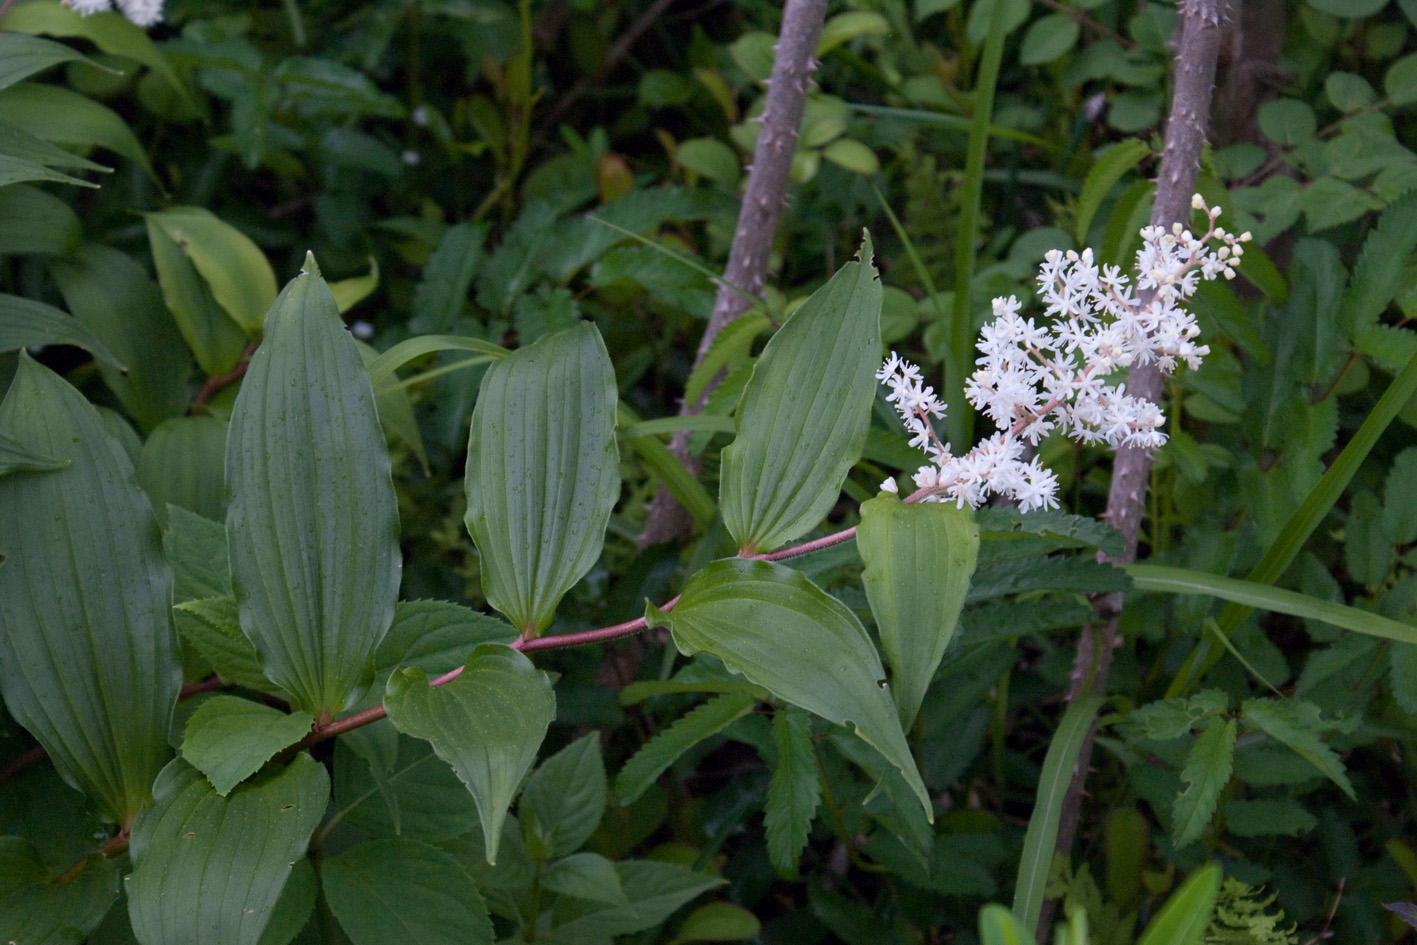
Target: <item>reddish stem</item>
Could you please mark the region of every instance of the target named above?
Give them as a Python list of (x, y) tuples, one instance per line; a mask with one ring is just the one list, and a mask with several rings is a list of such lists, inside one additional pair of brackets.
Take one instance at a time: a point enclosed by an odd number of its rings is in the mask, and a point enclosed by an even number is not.
[(191, 413), (196, 414), (198, 408), (209, 400), (216, 392), (244, 376), (248, 368), (250, 359), (258, 346), (258, 342), (251, 342), (246, 347), (237, 366), (227, 373), (209, 377), (197, 395)]
[(46, 758), (48, 754), (42, 745), (37, 745), (14, 759), (2, 769), (0, 769), (0, 783), (4, 783), (14, 778), (26, 768)]

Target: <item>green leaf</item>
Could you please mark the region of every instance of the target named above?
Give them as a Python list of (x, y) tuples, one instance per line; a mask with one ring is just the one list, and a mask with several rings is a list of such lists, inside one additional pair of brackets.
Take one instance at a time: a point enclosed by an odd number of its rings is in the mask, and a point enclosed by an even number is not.
[[(7, 942), (41, 945), (78, 945), (99, 925), (118, 897), (118, 870), (111, 861), (99, 854), (89, 856), (57, 878), (49, 879), (37, 875), (35, 883), (0, 896), (0, 926)], [(34, 865), (42, 870), (36, 857)]]
[(1394, 61), (1389, 67), (1384, 77), (1384, 90), (1391, 101), (1391, 105), (1401, 107), (1417, 102), (1417, 54), (1409, 54)]
[[(429, 474), (429, 466), (425, 447), (413, 408), (413, 402), (406, 387), (395, 386), (382, 389), (375, 389), (376, 410), (382, 427), (389, 438), (403, 442), (408, 447), (424, 470), (425, 475)], [(378, 351), (362, 341), (356, 340), (355, 344), (366, 370), (380, 357)]]
[(127, 370), (109, 351), (105, 345), (77, 319), (57, 308), (19, 296), (0, 294), (0, 352), (12, 351), (33, 345), (66, 344), (85, 348), (98, 359), (121, 371)]
[(0, 90), (60, 63), (78, 61), (94, 65), (87, 57), (68, 46), (10, 29), (0, 34)]
[(1176, 892), (1169, 897), (1138, 941), (1138, 945), (1198, 945), (1208, 925), (1215, 906), (1223, 874), (1221, 868), (1215, 864), (1207, 864), (1193, 872)]
[(371, 384), (375, 390), (381, 392), (395, 386), (395, 372), (410, 361), (434, 352), (455, 350), (474, 352), (486, 356), (487, 360), (504, 357), (509, 353), (506, 349), (478, 338), (442, 335), (422, 335), (399, 342), (367, 366)]
[(982, 945), (1029, 945), (1034, 942), (1034, 937), (1027, 928), (1014, 914), (1002, 905), (991, 903), (981, 909), (978, 920), (979, 934)]
[(387, 945), (396, 941), (423, 945), (491, 945), (495, 937), (487, 908), (473, 879), (451, 855), (421, 842), (399, 839), (367, 841), (321, 863), (321, 881), (331, 910), (354, 945)]
[(17, 440), (0, 432), (0, 477), (15, 471), (42, 471), (59, 469), (71, 464), (71, 460), (61, 460), (30, 449)]
[(979, 530), (971, 510), (961, 510), (947, 503), (904, 504), (895, 496), (883, 495), (863, 503), (856, 539), (864, 565), (863, 583), (878, 626), (886, 661), (892, 672), (892, 689), (902, 726), (909, 730), (953, 635), (978, 556)]
[(1221, 790), (1229, 780), (1232, 773), (1237, 729), (1235, 720), (1212, 717), (1206, 723), (1188, 752), (1181, 777), (1187, 785), (1176, 798), (1173, 807), (1173, 844), (1179, 849), (1198, 839), (1214, 815)]
[(1080, 34), (1080, 26), (1077, 20), (1064, 13), (1054, 13), (1040, 18), (1032, 23), (1024, 34), (1019, 54), (1020, 65), (1037, 66), (1053, 62), (1065, 55), (1075, 46)]
[[(272, 912), (270, 919), (257, 945), (289, 945), (310, 920), (315, 909), (318, 891), (318, 880), (309, 858), (302, 858), (296, 861)], [(91, 941), (88, 945), (102, 945)]]
[(147, 222), (148, 239), (164, 301), (185, 341), (194, 354), (203, 371), (212, 376), (229, 373), (239, 361), (246, 345), (246, 337), (242, 329), (219, 305), (191, 260), (156, 221), (150, 218)]
[(712, 902), (696, 909), (686, 918), (669, 945), (678, 945), (685, 942), (710, 941), (743, 941), (756, 940), (762, 931), (761, 923), (752, 913), (741, 907), (727, 902)]
[(797, 874), (800, 855), (808, 840), (810, 825), (820, 802), (821, 772), (812, 743), (809, 716), (794, 706), (783, 706), (775, 712), (773, 722), (773, 738), (777, 753), (765, 807), (765, 828), (769, 858), (780, 875), (793, 876)]
[(752, 694), (732, 693), (717, 696), (698, 706), (666, 728), (662, 729), (627, 762), (616, 779), (615, 793), (618, 805), (628, 806), (636, 801), (651, 784), (689, 748), (714, 735), (753, 710), (757, 700)]
[[(98, 188), (97, 184), (48, 168), (41, 164), (16, 157), (0, 152), (0, 187), (15, 183), (34, 181), (47, 181), (72, 184), (90, 188)], [(0, 33), (0, 37), (12, 34)]]
[(1286, 799), (1231, 800), (1222, 807), (1228, 833), (1238, 836), (1296, 836), (1309, 832), (1318, 825), (1318, 819), (1295, 800)]
[(170, 609), (172, 573), (165, 561), (150, 504), (137, 485), (130, 460), (119, 443), (107, 433), (97, 410), (64, 380), (22, 354), (16, 376), (0, 408), (0, 431), (68, 466), (43, 473), (13, 473), (0, 479), (0, 686), (10, 714), (39, 740), (66, 781), (84, 792), (106, 817), (126, 824), (148, 800), (152, 779), (171, 755), (165, 736), (182, 679)]
[(311, 833), (319, 823), (328, 800), (329, 782), (323, 766), (301, 753), (289, 766), (261, 780), (239, 786), (223, 799), (202, 774), (179, 758), (165, 767), (153, 786), (154, 805), (140, 814), (132, 830), (130, 850), (135, 870), (125, 879), (131, 923), (137, 938), (144, 945), (184, 942), (196, 945), (257, 945), (295, 862), (304, 855)]
[(289, 694), (271, 682), (263, 673), (256, 651), (248, 638), (241, 631), (238, 608), (235, 598), (229, 595), (189, 600), (175, 606), (176, 625), (183, 640), (193, 647), (205, 662), (210, 664), (223, 682), (283, 697)]
[(1272, 141), (1281, 146), (1294, 147), (1307, 143), (1317, 131), (1317, 120), (1313, 108), (1307, 103), (1294, 99), (1278, 99), (1260, 105), (1257, 119), (1261, 131)]
[(886, 18), (876, 11), (853, 10), (833, 15), (825, 22), (816, 52), (818, 58), (823, 57), (833, 49), (857, 37), (869, 35), (887, 35), (893, 30)]
[(237, 784), (254, 774), (279, 751), (294, 744), (308, 733), (314, 720), (310, 715), (296, 712), (290, 714), (237, 696), (215, 695), (203, 702), (188, 720), (182, 744), (182, 758), (205, 775), (220, 796), (226, 797)]
[(1312, 703), (1290, 699), (1282, 701), (1259, 699), (1248, 699), (1243, 703), (1242, 712), (1245, 720), (1309, 761), (1352, 799), (1356, 800), (1356, 795), (1338, 755), (1319, 737), (1319, 733), (1333, 727), (1333, 723), (1323, 721), (1319, 708)]
[(427, 686), (427, 678), (418, 668), (398, 670), (389, 679), (384, 703), (389, 718), (402, 733), (430, 741), (439, 757), (451, 764), (475, 800), (486, 837), (486, 858), (494, 864), (502, 823), (511, 800), (534, 759), (555, 712), (555, 698), (549, 678), (519, 652), (497, 644), (485, 644), (474, 650), (460, 676), (441, 687)]
[(674, 160), (688, 170), (730, 187), (736, 187), (741, 173), (741, 165), (736, 151), (718, 139), (709, 137), (699, 137), (680, 142), (674, 151)]
[(636, 932), (657, 926), (683, 905), (704, 892), (725, 884), (724, 879), (695, 872), (672, 863), (632, 860), (614, 864), (623, 888), (630, 900), (629, 905), (613, 905), (564, 899), (558, 902), (553, 917), (555, 926), (546, 941), (560, 945), (582, 945)]
[(97, 172), (109, 173), (111, 169), (53, 145), (12, 124), (0, 122), (0, 153), (49, 167), (77, 168)]
[(500, 315), (509, 314), (515, 300), (541, 271), (541, 260), (556, 236), (555, 212), (544, 200), (527, 204), (507, 232), (502, 242), (490, 256), (477, 277), (477, 301), (482, 307)]
[(63, 260), (54, 260), (49, 267), (71, 313), (127, 367), (126, 373), (104, 362), (99, 365), (103, 380), (144, 431), (151, 431), (164, 419), (185, 413), (190, 396), (186, 383), (193, 369), (180, 335), (165, 310), (157, 287), (134, 259), (111, 247), (88, 243)]
[[(1068, 555), (1054, 555), (1044, 558), (995, 561), (978, 566), (966, 597), (966, 603), (976, 603), (1007, 595), (1044, 590), (1067, 590), (1092, 592), (1123, 591), (1131, 589), (1133, 581), (1124, 569), (1094, 559), (1090, 556)], [(987, 554), (993, 550), (987, 544), (983, 550)]]
[(519, 812), (531, 846), (538, 844), (548, 857), (560, 857), (579, 849), (595, 831), (604, 814), (608, 795), (607, 780), (598, 733), (592, 732), (559, 751), (540, 765), (528, 780), (519, 803)]
[(1376, 614), (1248, 580), (1220, 577), (1190, 570), (1156, 565), (1127, 565), (1122, 569), (1133, 579), (1136, 590), (1209, 596), (1271, 611), (1323, 622), (1370, 636), (1408, 643), (1417, 643), (1417, 628)]
[(223, 526), (186, 509), (178, 507), (168, 509), (167, 525), (163, 534), (164, 552), (174, 571), (174, 603), (179, 604), (198, 599), (231, 595), (231, 590), (225, 533)]
[(617, 399), (614, 372), (600, 333), (585, 321), (574, 328), (551, 334), (493, 364), (484, 376), (471, 423), (465, 480), (468, 502), (465, 523), (479, 551), (484, 592), (489, 603), (505, 615), (527, 637), (535, 636), (551, 624), (559, 601), (599, 558), (611, 511), (619, 495), (619, 467), (614, 435)]
[(1410, 544), (1417, 540), (1417, 447), (1409, 447), (1396, 454), (1385, 482), (1382, 522), (1383, 532), (1390, 541), (1399, 544)]
[(549, 866), (542, 874), (542, 887), (559, 895), (585, 900), (616, 905), (628, 905), (628, 900), (613, 863), (598, 854), (590, 853), (579, 853), (565, 858)]
[(337, 308), (342, 315), (376, 290), (379, 284), (380, 274), (377, 260), (371, 255), (368, 259), (370, 267), (369, 273), (362, 276), (356, 276), (329, 283), (332, 294), (336, 300)]
[(59, 255), (72, 252), (82, 240), (82, 227), (73, 210), (62, 200), (38, 188), (25, 184), (14, 184), (0, 189), (0, 254), (24, 254)]
[(1151, 154), (1151, 148), (1143, 141), (1133, 138), (1117, 143), (1095, 161), (1084, 182), (1075, 213), (1076, 219), (1074, 235), (1080, 245), (1086, 245), (1092, 221), (1103, 202), (1114, 186)]
[(684, 396), (687, 403), (697, 403), (709, 381), (721, 371), (730, 371), (748, 359), (751, 347), (757, 336), (771, 324), (767, 315), (760, 313), (747, 313), (726, 324), (715, 338), (704, 358), (692, 371), (686, 383)]
[[(276, 277), (263, 252), (249, 237), (203, 208), (195, 207), (175, 207), (145, 215), (150, 231), (155, 228), (167, 236), (185, 255), (205, 283), (216, 303), (249, 338), (258, 333), (277, 294)], [(201, 314), (212, 323), (206, 327), (209, 341), (225, 338), (211, 312)], [(155, 242), (154, 255), (158, 259)]]
[(902, 774), (930, 818), (933, 814), (931, 802), (905, 741), (876, 651), (854, 613), (793, 569), (767, 561), (732, 559), (716, 561), (690, 579), (673, 611), (666, 612), (650, 606), (646, 614), (651, 626), (668, 626), (682, 654), (706, 653), (783, 699), (856, 732)]
[(83, 95), (58, 86), (22, 82), (0, 91), (0, 121), (13, 125), (34, 136), (56, 145), (72, 145), (82, 148), (102, 146), (134, 162), (156, 181), (156, 176), (142, 145), (124, 120), (109, 108)]
[(756, 363), (736, 415), (737, 438), (722, 453), (720, 499), (726, 527), (740, 549), (748, 553), (771, 550), (817, 526), (839, 497), (843, 479), (861, 455), (869, 422), (880, 357), (880, 316), (883, 292), (872, 259), (872, 244), (867, 236), (856, 261), (848, 263), (794, 312), (769, 342)]
[(389, 462), (371, 388), (357, 348), (339, 318), (333, 298), (307, 256), (307, 270), (288, 285), (271, 309), (263, 343), (251, 360), (233, 409), (227, 445), (227, 533), (233, 582), (243, 631), (257, 649), (265, 675), (295, 696), (295, 707), (326, 719), (357, 701), (372, 680), (374, 651), (391, 623), (401, 570), (398, 515)]
[[(622, 439), (637, 456), (651, 474), (661, 482), (689, 513), (698, 528), (706, 527), (714, 517), (718, 508), (700, 481), (665, 444), (651, 437), (620, 435)], [(636, 415), (622, 402), (617, 408), (617, 416), (626, 434), (638, 423)]]
[(224, 458), (228, 423), (211, 416), (170, 418), (154, 429), (143, 446), (137, 465), (138, 480), (151, 499), (160, 523), (165, 522), (168, 504), (188, 509), (209, 520), (219, 520), (225, 516)]
[(515, 630), (503, 621), (451, 602), (421, 600), (397, 602), (391, 627), (375, 653), (376, 670), (373, 696), (381, 696), (389, 675), (398, 667), (416, 667), (432, 677), (440, 676), (464, 665), (470, 653), (482, 643), (512, 643), (517, 637)]
[(487, 226), (463, 222), (447, 229), (425, 267), (414, 297), (411, 327), (420, 332), (446, 332), (464, 311), (473, 279), (481, 267), (485, 256), (484, 246), (488, 230)]
[[(475, 801), (452, 768), (440, 760), (428, 742), (398, 734), (386, 720), (340, 736), (335, 750), (334, 793), (336, 807), (343, 821), (373, 837), (401, 837), (439, 845), (477, 831), (479, 822)], [(376, 744), (358, 745), (362, 735), (374, 734), (368, 741), (376, 743), (383, 740), (376, 732), (382, 727), (393, 734), (392, 751)]]
[(1083, 743), (1105, 698), (1099, 695), (1083, 695), (1072, 703), (1064, 713), (1051, 740), (1044, 760), (1033, 812), (1030, 818), (1018, 870), (1012, 914), (1020, 919), (1028, 934), (1025, 941), (1033, 941), (1033, 930), (1037, 928), (1056, 845), (1063, 802)]
[(1333, 16), (1351, 19), (1356, 19), (1370, 16), (1379, 12), (1388, 4), (1388, 0), (1306, 0), (1308, 6)]

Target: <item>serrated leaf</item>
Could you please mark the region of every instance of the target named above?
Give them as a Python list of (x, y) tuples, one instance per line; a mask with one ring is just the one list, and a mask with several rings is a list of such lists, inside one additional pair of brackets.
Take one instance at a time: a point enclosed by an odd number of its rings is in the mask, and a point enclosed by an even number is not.
[(554, 210), (545, 201), (536, 201), (524, 207), (517, 219), (507, 231), (503, 241), (487, 260), (477, 277), (477, 302), (484, 308), (501, 315), (509, 314), (515, 300), (541, 271), (541, 256), (551, 244), (556, 233)]
[(289, 695), (264, 676), (254, 647), (241, 630), (236, 599), (229, 595), (189, 600), (175, 606), (176, 625), (181, 637), (211, 666), (223, 682), (283, 697)]
[(178, 328), (201, 367), (210, 377), (231, 371), (239, 361), (247, 343), (242, 327), (217, 302), (210, 287), (202, 278), (192, 260), (162, 226), (150, 215), (146, 222), (149, 244), (164, 301)]
[(1285, 799), (1239, 800), (1229, 801), (1223, 807), (1226, 828), (1228, 832), (1237, 836), (1296, 836), (1310, 831), (1318, 825), (1318, 820), (1296, 800)]
[(1192, 872), (1179, 889), (1168, 898), (1138, 941), (1138, 945), (1198, 945), (1208, 925), (1215, 906), (1223, 874), (1221, 868), (1215, 864), (1207, 864)]
[(18, 372), (0, 408), (0, 431), (67, 466), (48, 472), (15, 472), (0, 479), (0, 684), (9, 713), (39, 740), (66, 781), (84, 792), (106, 817), (126, 824), (148, 800), (152, 779), (171, 755), (165, 736), (182, 679), (170, 609), (172, 572), (164, 559), (151, 506), (138, 487), (131, 462), (120, 444), (108, 434), (98, 413), (68, 382), (21, 354)]
[(666, 612), (650, 607), (647, 617), (652, 626), (667, 626), (683, 654), (707, 653), (784, 700), (853, 730), (901, 772), (930, 818), (933, 814), (931, 802), (905, 741), (876, 650), (854, 614), (795, 570), (771, 562), (743, 559), (716, 561), (690, 579), (673, 611)]
[(414, 296), (411, 326), (421, 333), (446, 332), (461, 314), (468, 300), (469, 289), (485, 257), (484, 245), (488, 229), (486, 225), (476, 225), (464, 222), (447, 229), (425, 267)]
[(970, 510), (959, 509), (947, 503), (903, 504), (897, 496), (883, 495), (862, 504), (856, 542), (865, 566), (862, 579), (877, 624), (886, 660), (892, 671), (892, 691), (903, 728), (911, 728), (928, 688), (952, 638), (979, 553), (979, 529)]
[(168, 505), (180, 506), (209, 520), (220, 520), (225, 516), (226, 500), (224, 477), (224, 462), (227, 431), (227, 421), (211, 416), (169, 418), (154, 429), (144, 444), (137, 465), (138, 480), (151, 499), (160, 523), (165, 523)]
[(1320, 737), (1320, 733), (1331, 729), (1335, 723), (1323, 721), (1319, 708), (1312, 703), (1290, 699), (1282, 701), (1249, 698), (1243, 705), (1242, 712), (1245, 720), (1306, 759), (1331, 780), (1352, 799), (1356, 799), (1356, 795), (1339, 756)]
[(155, 180), (156, 176), (143, 147), (128, 125), (116, 112), (86, 96), (62, 87), (35, 83), (20, 83), (0, 91), (0, 121), (15, 126), (36, 137), (56, 145), (72, 145), (84, 148), (100, 145), (134, 162)]
[(37, 883), (0, 894), (0, 927), (7, 942), (41, 945), (79, 945), (100, 923), (118, 897), (118, 872), (112, 861), (98, 854), (92, 854), (57, 878), (37, 877)]
[[(277, 293), (275, 274), (261, 249), (242, 232), (203, 208), (195, 207), (175, 207), (144, 215), (150, 228), (155, 227), (168, 237), (190, 260), (193, 267), (205, 282), (215, 302), (248, 337), (259, 332)], [(221, 323), (211, 320), (211, 331), (219, 331)]]
[(819, 805), (821, 773), (812, 744), (809, 717), (795, 706), (783, 706), (773, 716), (773, 738), (777, 753), (765, 807), (765, 828), (769, 858), (780, 875), (793, 876), (797, 874), (800, 855), (808, 840), (810, 825)]
[(389, 462), (369, 380), (356, 347), (339, 318), (333, 298), (318, 274), (307, 271), (289, 284), (272, 307), (265, 326), (265, 341), (253, 356), (233, 408), (226, 453), (229, 500), (226, 524), (232, 576), (243, 631), (259, 653), (264, 674), (294, 696), (296, 708), (326, 718), (356, 702), (372, 680), (374, 651), (391, 622), (401, 572), (398, 515)]
[[(89, 244), (60, 260), (54, 260), (49, 267), (71, 313), (127, 367), (126, 372), (103, 362), (99, 366), (104, 381), (143, 431), (151, 431), (164, 419), (185, 413), (190, 397), (186, 384), (193, 367), (179, 331), (165, 311), (158, 288), (135, 260), (113, 247)], [(16, 190), (8, 187), (2, 194)]]
[[(1121, 533), (1110, 525), (1095, 517), (1075, 515), (1056, 510), (1034, 510), (1024, 514), (1013, 508), (986, 506), (975, 511), (975, 518), (981, 532), (981, 540), (987, 543), (1016, 541), (1026, 535), (1035, 535), (1060, 543), (1062, 547), (1091, 547), (1113, 556), (1121, 556), (1123, 547)], [(993, 549), (990, 553), (991, 559), (1002, 559), (1019, 555), (1004, 555)]]
[(231, 592), (225, 533), (222, 523), (209, 520), (189, 510), (178, 507), (168, 509), (167, 525), (163, 533), (164, 552), (174, 571), (174, 604), (210, 597), (229, 596)]
[(473, 651), (462, 674), (444, 686), (428, 687), (426, 676), (418, 669), (398, 670), (390, 677), (384, 703), (389, 718), (402, 733), (430, 741), (439, 757), (451, 764), (475, 800), (486, 837), (487, 862), (494, 863), (503, 819), (523, 776), (531, 766), (555, 712), (555, 698), (549, 678), (519, 652), (498, 644), (485, 644)]
[(598, 854), (590, 853), (579, 853), (567, 857), (550, 865), (542, 874), (542, 887), (559, 895), (585, 900), (616, 905), (628, 905), (628, 900), (613, 863)]
[(327, 902), (339, 924), (354, 945), (387, 945), (392, 942), (418, 943), (422, 945), (491, 945), (495, 937), (485, 903), (473, 879), (452, 856), (432, 846), (414, 840), (386, 839), (362, 843), (321, 863), (320, 877)]
[(294, 744), (309, 732), (314, 719), (306, 713), (287, 713), (243, 698), (218, 694), (204, 701), (188, 720), (182, 744), (182, 758), (203, 773), (219, 795), (225, 798), (237, 784), (254, 774), (279, 751)]
[(304, 855), (312, 832), (324, 813), (330, 786), (323, 766), (301, 753), (289, 766), (264, 779), (237, 787), (227, 798), (220, 797), (202, 774), (181, 759), (169, 763), (153, 785), (154, 805), (141, 813), (133, 827), (130, 850), (135, 869), (125, 882), (133, 931), (143, 945), (185, 942), (195, 945), (257, 945), (295, 862)]
[(736, 203), (723, 194), (680, 187), (634, 191), (597, 209), (593, 215), (587, 214), (558, 223), (553, 244), (543, 250), (543, 267), (559, 282), (564, 283), (579, 270), (601, 256), (609, 249), (627, 238), (626, 233), (649, 234), (666, 221), (709, 219), (725, 211), (736, 212)]
[(1237, 725), (1234, 720), (1215, 717), (1208, 720), (1188, 752), (1181, 777), (1187, 785), (1176, 798), (1173, 807), (1173, 843), (1179, 849), (1198, 839), (1214, 815), (1220, 793), (1232, 774)]
[(563, 856), (576, 850), (594, 833), (604, 814), (608, 795), (607, 780), (598, 733), (592, 732), (562, 749), (542, 763), (527, 781), (518, 807), (526, 831), (550, 857)]
[(636, 860), (617, 862), (615, 868), (630, 901), (629, 905), (612, 905), (563, 899), (558, 903), (553, 916), (554, 927), (545, 940), (560, 945), (576, 945), (634, 933), (657, 926), (683, 905), (704, 892), (725, 884), (725, 880), (693, 871), (672, 863)]
[(1409, 447), (1396, 454), (1385, 482), (1382, 521), (1383, 532), (1390, 541), (1399, 544), (1410, 544), (1417, 540), (1417, 447)]
[(1055, 555), (1050, 557), (1015, 561), (1005, 561), (980, 565), (975, 572), (966, 599), (969, 604), (1012, 594), (1045, 590), (1064, 590), (1093, 592), (1124, 591), (1131, 587), (1132, 581), (1122, 569), (1085, 557), (1073, 555)]
[(619, 495), (618, 457), (614, 437), (617, 398), (613, 368), (599, 332), (588, 322), (551, 334), (491, 365), (484, 376), (471, 423), (465, 480), (468, 502), (465, 523), (479, 551), (484, 592), (489, 603), (504, 614), (525, 636), (535, 636), (551, 624), (560, 600), (598, 560), (611, 511)]
[(733, 722), (752, 711), (757, 701), (753, 695), (742, 693), (730, 693), (717, 696), (700, 705), (658, 733), (628, 760), (617, 777), (615, 786), (616, 802), (624, 807), (635, 802), (651, 784), (687, 750), (705, 739), (717, 734)]
[(849, 262), (792, 314), (769, 342), (756, 363), (736, 415), (737, 438), (723, 451), (720, 496), (725, 525), (739, 548), (749, 553), (771, 550), (817, 526), (839, 497), (842, 483), (864, 446), (876, 384), (874, 373), (879, 365), (882, 289), (872, 258), (872, 244), (867, 236), (855, 262)]

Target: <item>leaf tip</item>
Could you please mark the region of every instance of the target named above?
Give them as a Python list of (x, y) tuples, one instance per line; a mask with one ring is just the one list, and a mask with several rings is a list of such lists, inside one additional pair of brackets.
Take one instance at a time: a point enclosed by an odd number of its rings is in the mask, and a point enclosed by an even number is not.
[(312, 275), (317, 278), (321, 278), (321, 273), (312, 251), (308, 251), (302, 265), (301, 270), (302, 274)]

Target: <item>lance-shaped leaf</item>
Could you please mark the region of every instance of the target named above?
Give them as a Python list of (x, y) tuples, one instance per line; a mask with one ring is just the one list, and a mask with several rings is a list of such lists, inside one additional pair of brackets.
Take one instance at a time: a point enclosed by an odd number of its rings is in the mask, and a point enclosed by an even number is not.
[(1214, 815), (1220, 794), (1230, 778), (1233, 766), (1237, 727), (1235, 720), (1212, 717), (1206, 723), (1188, 752), (1181, 776), (1187, 787), (1176, 796), (1173, 808), (1173, 843), (1178, 850), (1198, 839)]
[(979, 532), (972, 512), (948, 503), (903, 504), (896, 496), (882, 495), (861, 505), (862, 519), (857, 531), (857, 543), (865, 566), (863, 581), (872, 611), (876, 618), (885, 655), (892, 672), (892, 688), (902, 725), (907, 729), (913, 724), (927, 689), (953, 635), (978, 558)]
[(595, 563), (603, 545), (605, 531), (619, 491), (619, 468), (614, 436), (617, 397), (613, 368), (599, 332), (587, 322), (547, 336), (493, 364), (484, 375), (471, 423), (465, 481), (468, 500), (465, 522), (480, 554), (483, 588), (488, 601), (526, 635), (535, 635), (550, 625), (560, 599)]
[(57, 459), (35, 451), (10, 436), (0, 433), (0, 476), (19, 470), (42, 471), (56, 469), (69, 465), (70, 461)]
[(737, 438), (723, 451), (720, 496), (725, 525), (741, 549), (751, 552), (769, 550), (801, 535), (820, 522), (837, 500), (846, 474), (862, 453), (869, 422), (881, 346), (879, 321), (883, 297), (868, 236), (856, 260), (847, 264), (793, 313), (767, 345), (754, 368), (736, 415)]
[(898, 769), (932, 818), (932, 806), (901, 729), (879, 657), (860, 622), (850, 610), (793, 569), (767, 561), (732, 559), (716, 561), (690, 579), (673, 611), (664, 612), (650, 605), (646, 614), (651, 626), (667, 626), (683, 654), (707, 653), (784, 700), (853, 730)]
[(209, 375), (225, 374), (236, 366), (246, 345), (246, 338), (241, 326), (220, 306), (190, 258), (151, 214), (146, 224), (150, 247), (164, 301), (184, 339), (193, 352), (201, 368)]
[[(155, 229), (166, 235), (190, 260), (196, 271), (206, 283), (215, 302), (249, 336), (261, 329), (262, 320), (276, 295), (276, 277), (264, 254), (249, 237), (203, 208), (177, 207), (146, 215), (150, 233)], [(209, 330), (221, 330), (220, 324), (213, 324)], [(155, 243), (154, 251), (156, 260), (159, 246)], [(164, 295), (169, 284), (164, 281)]]
[(172, 572), (163, 557), (156, 521), (125, 450), (106, 430), (97, 410), (57, 375), (22, 354), (18, 372), (0, 409), (0, 429), (31, 449), (70, 465), (49, 472), (14, 472), (0, 479), (0, 686), (10, 713), (42, 743), (66, 781), (85, 792), (105, 816), (126, 823), (148, 801), (151, 782), (171, 754), (165, 738), (181, 681), (171, 614)]
[(153, 785), (155, 804), (138, 818), (132, 831), (130, 851), (135, 869), (126, 881), (130, 921), (141, 945), (183, 942), (192, 945), (257, 945), (295, 862), (302, 857), (328, 802), (329, 782), (323, 766), (301, 753), (289, 766), (268, 777), (239, 787), (223, 799), (200, 772), (179, 758), (166, 767)]
[(773, 720), (773, 738), (777, 753), (765, 807), (765, 827), (770, 861), (781, 876), (796, 877), (800, 855), (807, 842), (811, 823), (820, 802), (821, 772), (812, 743), (809, 717), (797, 707), (783, 706), (775, 714)]
[(226, 451), (226, 481), (230, 496), (226, 524), (232, 576), (242, 630), (256, 647), (266, 676), (294, 695), (296, 707), (319, 717), (337, 712), (356, 701), (373, 677), (373, 653), (391, 623), (401, 573), (398, 514), (389, 461), (371, 387), (354, 342), (339, 319), (334, 299), (308, 257), (307, 270), (284, 289), (267, 318), (264, 343), (253, 356), (232, 413)]
[(33, 345), (60, 344), (74, 345), (86, 349), (97, 358), (120, 370), (126, 370), (96, 336), (74, 317), (49, 305), (14, 295), (0, 294), (0, 352), (10, 351)]
[(555, 698), (550, 679), (518, 651), (498, 644), (486, 644), (476, 647), (459, 677), (440, 687), (429, 687), (425, 673), (415, 668), (394, 671), (388, 683), (384, 704), (389, 718), (402, 733), (429, 741), (439, 757), (450, 763), (473, 796), (484, 828), (486, 860), (493, 864), (506, 812), (555, 715)]
[(235, 696), (217, 694), (201, 704), (187, 722), (182, 747), (183, 758), (203, 773), (221, 796), (226, 797), (237, 784), (254, 774), (279, 751), (297, 742), (310, 730), (314, 718), (304, 713), (287, 714), (271, 707)]
[(450, 854), (427, 844), (407, 839), (381, 839), (360, 844), (321, 865), (321, 879), (327, 901), (343, 929), (355, 945), (386, 945), (395, 941), (425, 945), (491, 945), (495, 936), (485, 903), (471, 876)]

